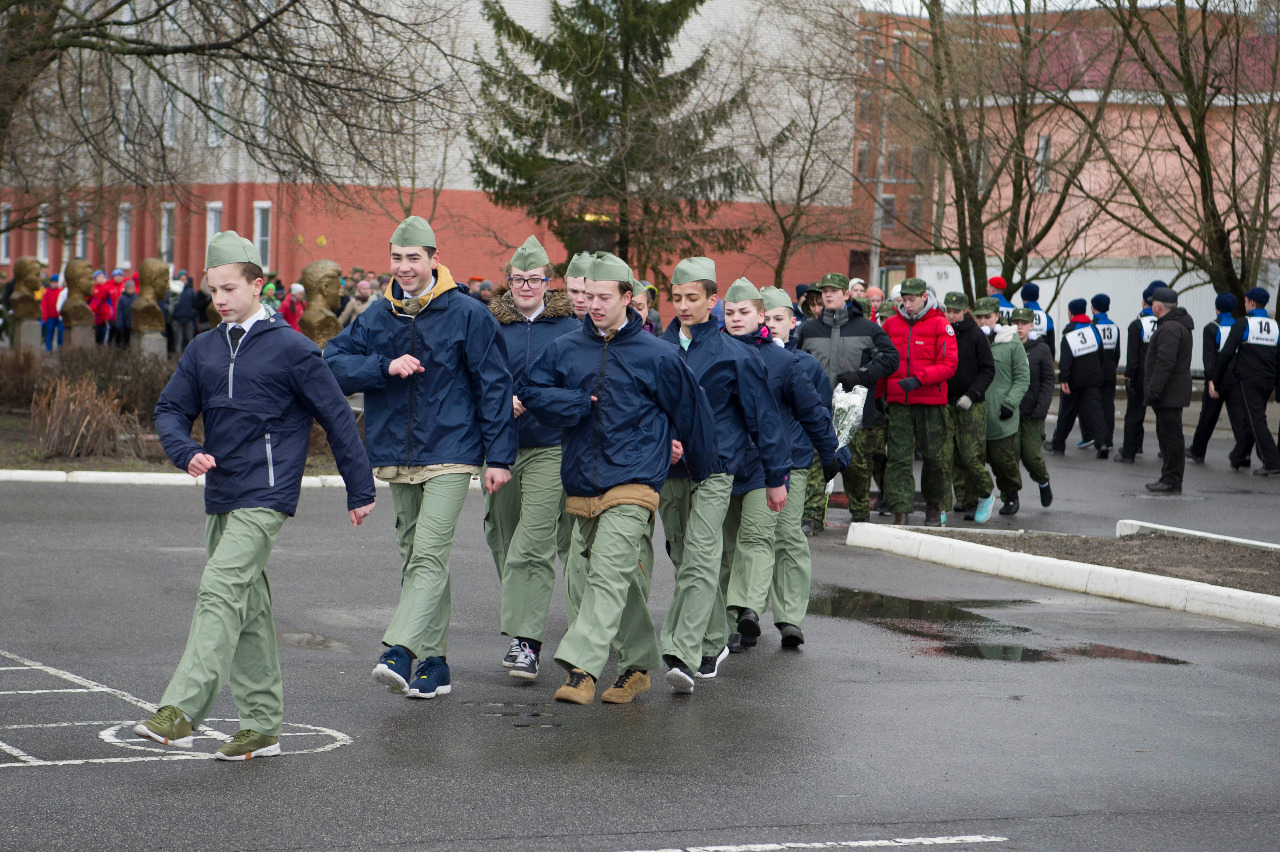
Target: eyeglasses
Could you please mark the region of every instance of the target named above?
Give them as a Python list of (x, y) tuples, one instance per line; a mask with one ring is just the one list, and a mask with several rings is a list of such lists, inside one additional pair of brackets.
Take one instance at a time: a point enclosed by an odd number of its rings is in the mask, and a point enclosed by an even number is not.
[(533, 289), (546, 284), (549, 279), (545, 277), (537, 278), (522, 278), (508, 277), (508, 282), (513, 288), (520, 287), (527, 289)]

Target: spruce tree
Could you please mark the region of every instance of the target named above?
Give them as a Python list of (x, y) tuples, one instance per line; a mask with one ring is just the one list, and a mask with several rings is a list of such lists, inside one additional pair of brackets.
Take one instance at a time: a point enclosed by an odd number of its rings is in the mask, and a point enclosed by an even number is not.
[(551, 4), (551, 32), (543, 38), (516, 23), (497, 0), (484, 0), (483, 14), (496, 33), (491, 58), (479, 57), (481, 115), (471, 124), (472, 170), (485, 194), (497, 205), (522, 211), (547, 227), (571, 250), (610, 250), (657, 280), (666, 281), (659, 268), (677, 257), (741, 248), (750, 232), (746, 228), (714, 224), (716, 211), (745, 181), (730, 145), (719, 138), (746, 98), (743, 86), (721, 97), (705, 94), (710, 59), (705, 47), (688, 66), (671, 69), (673, 43), (688, 20), (706, 0), (578, 0)]

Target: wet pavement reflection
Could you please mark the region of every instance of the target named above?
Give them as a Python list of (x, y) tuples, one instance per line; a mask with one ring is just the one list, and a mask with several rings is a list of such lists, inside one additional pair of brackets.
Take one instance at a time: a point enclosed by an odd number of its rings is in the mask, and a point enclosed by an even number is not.
[(1034, 604), (1024, 600), (968, 600), (954, 601), (911, 599), (834, 586), (816, 586), (808, 608), (808, 615), (862, 621), (920, 640), (922, 654), (1014, 662), (1056, 662), (1072, 658), (1111, 659), (1160, 664), (1183, 665), (1184, 661), (1149, 653), (1094, 643), (1060, 644), (1056, 640), (1024, 627), (1004, 623), (972, 611)]

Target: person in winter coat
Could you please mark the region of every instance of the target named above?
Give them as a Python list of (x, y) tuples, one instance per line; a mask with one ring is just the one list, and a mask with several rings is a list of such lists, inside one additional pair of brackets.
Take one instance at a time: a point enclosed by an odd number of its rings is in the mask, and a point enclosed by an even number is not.
[(46, 351), (52, 351), (55, 335), (59, 349), (63, 348), (64, 330), (61, 311), (68, 294), (66, 288), (62, 286), (58, 272), (50, 275), (50, 282), (44, 289), (40, 297), (42, 327)]
[[(883, 443), (884, 401), (876, 396), (876, 383), (892, 374), (898, 367), (898, 352), (883, 329), (865, 316), (862, 306), (857, 300), (842, 305), (842, 274), (830, 273), (816, 285), (836, 306), (826, 306), (816, 318), (805, 320), (799, 327), (796, 346), (816, 359), (823, 369), (832, 387), (843, 385), (846, 391), (860, 385), (869, 389), (860, 429), (854, 432), (851, 447), (851, 463), (842, 476), (852, 522), (868, 522), (870, 510), (870, 486), (874, 451)], [(825, 527), (825, 507), (821, 519), (817, 519), (817, 530)], [(810, 476), (817, 477), (821, 472), (811, 472)], [(821, 483), (825, 495), (825, 478)]]
[(1116, 381), (1121, 353), (1119, 328), (1108, 316), (1110, 301), (1109, 295), (1099, 293), (1091, 297), (1092, 321), (1101, 336), (1104, 370), (1101, 394), (1103, 434), (1099, 435), (1082, 435), (1084, 447), (1091, 440), (1098, 453), (1109, 452), (1113, 449), (1115, 423), (1115, 411)]
[(1015, 515), (1019, 508), (1018, 494), (1022, 486), (1019, 468), (1019, 428), (1021, 403), (1030, 387), (1030, 375), (1027, 357), (1016, 328), (1011, 325), (999, 325), (999, 304), (992, 298), (978, 299), (973, 310), (974, 320), (991, 331), (991, 353), (994, 364), (994, 376), (986, 394), (986, 457), (991, 467), (1002, 500), (1001, 515)]
[[(650, 667), (659, 664), (659, 653), (641, 584), (645, 541), (652, 536), (661, 487), (677, 454), (693, 480), (705, 483), (723, 464), (717, 442), (716, 423), (705, 395), (677, 349), (642, 330), (642, 318), (628, 307), (633, 296), (630, 267), (616, 256), (601, 252), (594, 258), (585, 278), (589, 314), (579, 331), (555, 339), (528, 371), (516, 391), (525, 408), (550, 427), (565, 430), (561, 476), (568, 510), (578, 523), (575, 536), (587, 546), (587, 585), (575, 616), (554, 657), (569, 673), (556, 695), (556, 701), (590, 704), (614, 640), (643, 642)], [(601, 698), (612, 703), (627, 703), (650, 687), (648, 670), (629, 667), (621, 670), (612, 687)], [(624, 637), (620, 632), (628, 615), (632, 624), (648, 626)], [(702, 612), (700, 629), (705, 627), (710, 604)]]
[(1162, 467), (1160, 480), (1146, 485), (1147, 490), (1157, 493), (1181, 493), (1185, 465), (1185, 439), (1182, 426), (1182, 410), (1190, 404), (1192, 392), (1191, 362), (1194, 343), (1193, 334), (1194, 322), (1185, 309), (1178, 306), (1178, 293), (1171, 288), (1161, 287), (1152, 292), (1152, 311), (1158, 322), (1150, 340), (1144, 370), (1144, 386), (1147, 405), (1155, 411), (1157, 439), (1162, 453)]
[(116, 309), (113, 323), (114, 327), (112, 339), (120, 348), (128, 349), (131, 342), (132, 320), (132, 307), (137, 297), (135, 284), (131, 281), (126, 281)]
[(189, 276), (184, 282), (182, 290), (173, 309), (171, 318), (175, 329), (175, 346), (179, 353), (185, 351), (186, 347), (195, 336), (197, 319), (194, 284)]
[[(1040, 290), (1039, 285), (1033, 282), (1026, 282), (1019, 291), (1026, 308), (1032, 311), (1035, 319), (1035, 328), (1033, 333), (1044, 339), (1052, 353), (1055, 346), (1055, 328), (1053, 320), (1042, 308), (1039, 302)], [(1006, 315), (1002, 313), (1002, 321), (1011, 322), (1012, 311)]]
[[(1074, 299), (1068, 305), (1071, 316), (1061, 335), (1059, 362), (1059, 381), (1062, 394), (1059, 407), (1058, 421), (1052, 439), (1044, 444), (1044, 449), (1059, 455), (1064, 454), (1066, 442), (1079, 416), (1082, 434), (1103, 435), (1102, 410), (1100, 395), (1105, 373), (1101, 335), (1086, 315), (1087, 305), (1084, 299)], [(1105, 451), (1098, 450), (1098, 458), (1106, 458)]]
[(1187, 457), (1199, 465), (1204, 462), (1208, 443), (1220, 417), (1224, 401), (1221, 396), (1215, 397), (1210, 395), (1208, 386), (1215, 374), (1220, 350), (1224, 347), (1235, 322), (1234, 312), (1237, 306), (1237, 299), (1233, 293), (1221, 293), (1216, 297), (1215, 304), (1216, 318), (1205, 325), (1202, 334), (1202, 358), (1205, 387), (1202, 396), (1202, 406), (1192, 442), (1187, 449)]
[[(484, 533), (498, 571), (501, 588), (500, 611), (501, 632), (512, 641), (504, 663), (512, 677), (529, 681), (536, 680), (550, 599), (555, 583), (554, 561), (557, 553), (557, 524), (564, 507), (564, 493), (560, 483), (561, 431), (539, 421), (515, 396), (512, 401), (519, 434), (519, 448), (511, 473), (511, 481), (499, 492), (485, 496)], [(500, 325), (513, 385), (518, 385), (530, 367), (556, 338), (580, 329), (581, 323), (573, 317), (571, 301), (565, 290), (548, 290), (555, 269), (541, 244), (531, 235), (512, 257), (505, 273), (510, 289), (489, 303), (489, 310)]]
[(1263, 465), (1253, 475), (1267, 476), (1280, 474), (1280, 452), (1269, 430), (1266, 415), (1267, 402), (1280, 383), (1280, 323), (1265, 312), (1270, 295), (1264, 288), (1256, 287), (1246, 293), (1244, 301), (1246, 314), (1235, 322), (1219, 355), (1213, 380), (1209, 388), (1211, 396), (1223, 396), (1236, 441), (1228, 459), (1233, 471), (1250, 465), (1255, 446)]
[[(205, 476), (207, 562), (200, 580), (194, 616), (184, 653), (154, 715), (133, 727), (137, 735), (169, 746), (192, 748), (195, 729), (208, 717), (228, 677), (242, 729), (216, 751), (217, 759), (240, 761), (279, 754), (283, 711), (282, 681), (266, 566), (284, 522), (296, 511), (314, 417), (324, 427), (347, 492), (348, 518), (358, 527), (375, 507), (375, 486), (352, 411), (314, 343), (288, 331), (283, 321), (261, 308), (259, 296), (263, 282), (260, 257), (253, 243), (228, 230), (213, 237), (207, 249), (208, 275), (223, 324), (188, 347), (157, 403), (154, 420), (162, 446), (174, 465), (194, 477)], [(191, 437), (195, 418), (203, 417), (203, 445)]]
[(305, 299), (305, 287), (300, 283), (294, 283), (281, 302), (279, 310), (286, 322), (296, 331), (300, 331), (300, 319), (307, 307)]
[(1006, 322), (1011, 315), (1014, 307), (1007, 297), (1008, 283), (1006, 279), (1001, 276), (994, 276), (989, 278), (987, 288), (989, 296), (997, 299), (1001, 320)]
[(88, 303), (94, 318), (94, 336), (96, 345), (105, 345), (110, 342), (117, 299), (115, 288), (103, 270), (94, 271), (92, 294)]
[[(986, 392), (994, 377), (995, 367), (986, 333), (970, 316), (968, 296), (962, 292), (949, 292), (944, 297), (944, 313), (955, 333), (957, 356), (957, 371), (947, 383), (947, 395), (952, 425), (953, 444), (952, 478), (955, 497), (955, 511), (963, 513), (966, 520), (984, 523), (989, 519), (994, 502), (993, 482), (986, 466), (987, 407), (985, 402)], [(996, 301), (997, 319), (999, 306)]]
[(1041, 506), (1048, 507), (1052, 504), (1053, 496), (1042, 447), (1045, 437), (1045, 421), (1052, 402), (1055, 385), (1055, 371), (1052, 353), (1042, 339), (1034, 337), (1035, 316), (1027, 309), (1015, 309), (1011, 318), (1026, 353), (1029, 370), (1029, 387), (1019, 406), (1019, 454), (1022, 465), (1039, 488)]
[(917, 447), (925, 457), (920, 486), (926, 501), (925, 525), (940, 526), (945, 523), (943, 508), (949, 492), (952, 430), (947, 402), (947, 384), (957, 369), (955, 331), (947, 321), (938, 302), (922, 279), (910, 278), (900, 284), (901, 303), (883, 326), (899, 355), (898, 368), (886, 379), (879, 380), (877, 392), (888, 400), (887, 427), (886, 505), (894, 514), (894, 524), (906, 525), (912, 508), (915, 490), (912, 464)]
[(450, 613), (450, 558), (458, 516), (463, 508), (472, 476), (483, 473), (484, 489), (493, 494), (509, 482), (518, 442), (507, 353), (499, 325), (485, 305), (469, 297), (439, 260), (434, 233), (426, 220), (413, 215), (401, 222), (390, 237), (390, 264), (395, 276), (383, 299), (327, 343), (323, 355), (345, 394), (364, 392), (366, 446), (376, 477), (390, 483), (402, 568), (401, 598), (381, 642), (387, 647), (373, 670), (374, 680), (410, 698), (428, 699), (451, 692), (451, 677), (446, 659)]
[(373, 305), (376, 300), (374, 298), (373, 283), (367, 280), (360, 280), (356, 285), (354, 294), (342, 309), (338, 317), (339, 323), (344, 327), (348, 326), (358, 316), (368, 308)]
[(1146, 406), (1143, 388), (1144, 367), (1149, 340), (1155, 329), (1156, 321), (1151, 308), (1151, 295), (1155, 289), (1166, 286), (1163, 281), (1152, 281), (1142, 293), (1143, 307), (1139, 314), (1128, 326), (1126, 346), (1127, 359), (1124, 373), (1127, 399), (1121, 446), (1115, 457), (1115, 461), (1123, 463), (1133, 463), (1137, 454), (1142, 452), (1144, 443)]

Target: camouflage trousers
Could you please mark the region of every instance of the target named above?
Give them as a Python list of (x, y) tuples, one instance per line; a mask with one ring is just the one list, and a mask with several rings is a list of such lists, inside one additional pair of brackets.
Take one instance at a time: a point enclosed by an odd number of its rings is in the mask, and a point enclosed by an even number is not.
[(1024, 414), (1020, 419), (1018, 436), (1019, 442), (1019, 453), (1022, 466), (1026, 469), (1032, 480), (1041, 485), (1050, 481), (1043, 453), (1043, 443), (1045, 439), (1045, 421), (1032, 419)]
[(1019, 465), (1021, 448), (1019, 435), (1015, 433), (1004, 438), (986, 442), (986, 455), (995, 479), (1002, 501), (1008, 501), (1022, 489), (1022, 483)]
[(804, 496), (804, 506), (802, 518), (802, 523), (807, 522), (812, 524), (821, 529), (825, 528), (828, 499), (826, 491), (826, 482), (824, 478), (821, 462), (816, 453), (813, 462), (809, 468)]
[(895, 513), (911, 513), (914, 501), (914, 485), (913, 462), (915, 450), (919, 448), (924, 458), (921, 480), (921, 490), (927, 504), (946, 509), (945, 503), (950, 491), (953, 437), (949, 406), (942, 405), (912, 405), (889, 403), (887, 422), (887, 460), (885, 480), (887, 509)]
[(987, 425), (986, 402), (973, 403), (967, 411), (954, 406), (949, 406), (953, 424), (953, 453), (952, 476), (954, 485), (955, 501), (966, 511), (975, 509), (979, 501), (992, 494), (992, 479), (986, 468), (986, 437)]
[[(883, 450), (884, 437), (880, 428), (860, 429), (853, 432), (850, 440), (851, 463), (842, 473), (843, 488), (848, 499), (850, 515), (856, 519), (862, 519), (869, 515), (871, 478), (875, 468), (875, 453)], [(880, 479), (883, 484), (883, 467), (882, 465)]]

